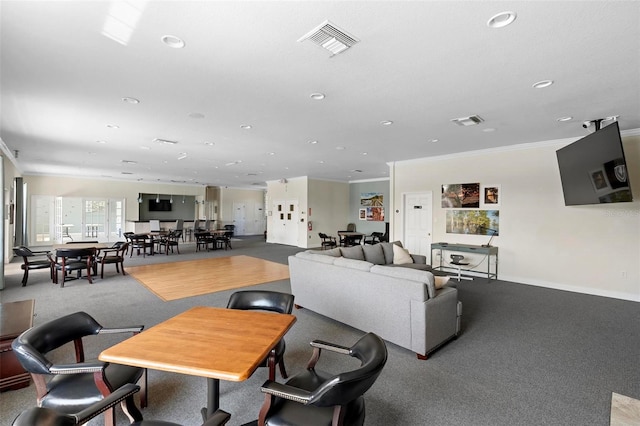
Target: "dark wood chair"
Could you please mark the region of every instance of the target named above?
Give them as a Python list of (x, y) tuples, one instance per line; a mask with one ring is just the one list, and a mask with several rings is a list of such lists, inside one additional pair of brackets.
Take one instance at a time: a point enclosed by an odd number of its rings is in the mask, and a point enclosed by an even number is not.
[(212, 236), (210, 232), (195, 232), (196, 244), (196, 251), (203, 249), (209, 251), (209, 245), (213, 245), (214, 241), (214, 237)]
[[(372, 333), (367, 333), (352, 346), (348, 347), (317, 340), (310, 342), (314, 349), (305, 371), (290, 378), (283, 384), (268, 379), (260, 389), (266, 396), (259, 414), (258, 425), (303, 425), (308, 426), (323, 425), (363, 425), (365, 416), (365, 403), (363, 395), (374, 383), (387, 362), (387, 351), (385, 343), (380, 337)], [(357, 358), (360, 362), (360, 367), (337, 374), (329, 373), (316, 369), (316, 365), (319, 361), (322, 351), (328, 351)]]
[(219, 234), (215, 236), (215, 240), (216, 248), (219, 249), (232, 249), (231, 242), (230, 232), (228, 231), (223, 234)]
[(174, 246), (177, 251), (180, 255), (179, 248), (179, 242), (182, 237), (182, 230), (177, 230), (169, 232), (168, 234), (161, 237), (157, 240), (158, 250), (160, 253), (164, 250), (167, 255), (169, 254), (169, 248), (173, 254)]
[[(38, 406), (48, 408), (61, 413), (71, 414), (92, 406), (117, 389), (128, 383), (141, 385), (141, 406), (146, 406), (147, 399), (146, 392), (147, 377), (145, 369), (95, 360), (85, 360), (82, 337), (118, 333), (139, 333), (145, 327), (140, 325), (115, 328), (105, 328), (86, 312), (76, 312), (33, 327), (24, 332), (12, 342), (13, 352), (24, 369), (30, 373), (35, 385)], [(75, 363), (61, 358), (57, 349), (72, 343), (75, 348)], [(115, 424), (114, 411), (111, 407), (105, 413), (105, 425)], [(57, 355), (50, 358), (52, 352)]]
[(131, 249), (130, 256), (131, 258), (135, 250), (139, 257), (141, 250), (144, 258), (146, 257), (147, 251), (149, 255), (154, 255), (154, 242), (153, 238), (146, 234), (134, 234), (130, 236), (131, 244)]
[[(294, 295), (285, 293), (263, 290), (247, 290), (234, 292), (230, 297), (227, 306), (228, 309), (252, 310), (260, 310), (273, 312), (283, 314), (291, 314), (294, 304)], [(282, 378), (287, 378), (286, 370), (283, 358), (286, 346), (284, 339), (281, 339), (275, 347), (275, 361), (274, 365), (269, 365), (269, 357), (265, 358), (259, 366), (269, 367), (269, 380), (275, 380), (275, 364), (278, 364)]]
[(101, 249), (96, 260), (96, 262), (100, 264), (100, 270), (101, 278), (104, 278), (104, 264), (116, 264), (116, 270), (118, 273), (122, 272), (122, 275), (126, 275), (123, 263), (129, 246), (129, 242), (116, 242), (111, 248)]
[(321, 242), (321, 247), (323, 250), (332, 248), (337, 247), (337, 243), (336, 238), (328, 235), (324, 233), (318, 233), (318, 234), (322, 241)]
[[(87, 280), (92, 284), (92, 274), (94, 271), (96, 249), (92, 248), (66, 248), (56, 250), (55, 257), (51, 253), (47, 254), (52, 270), (52, 275), (54, 284), (58, 284), (58, 271), (62, 272), (62, 278), (61, 287), (64, 287), (64, 283), (69, 280), (81, 278), (82, 269), (87, 271)], [(76, 272), (76, 277), (69, 275), (73, 272)]]
[(20, 268), (24, 271), (22, 282), (22, 287), (26, 286), (30, 270), (43, 269), (50, 269), (50, 278), (53, 278), (52, 267), (51, 261), (48, 257), (49, 251), (33, 251), (24, 246), (13, 247), (14, 256), (23, 257), (23, 263)]
[[(82, 410), (69, 414), (61, 413), (49, 408), (39, 407), (33, 407), (23, 411), (13, 422), (11, 426), (76, 426), (85, 424), (92, 419), (106, 411), (114, 408), (119, 404), (124, 407), (124, 411), (130, 418), (132, 425), (141, 426), (181, 426), (177, 424), (164, 421), (150, 421), (144, 420), (142, 415), (135, 405), (133, 396), (141, 387), (131, 384), (126, 384), (105, 397), (100, 401)], [(218, 408), (201, 426), (225, 426), (230, 419), (230, 414)]]
[(364, 237), (364, 244), (369, 244), (374, 245), (380, 243), (383, 236), (383, 232), (372, 232), (371, 234)]

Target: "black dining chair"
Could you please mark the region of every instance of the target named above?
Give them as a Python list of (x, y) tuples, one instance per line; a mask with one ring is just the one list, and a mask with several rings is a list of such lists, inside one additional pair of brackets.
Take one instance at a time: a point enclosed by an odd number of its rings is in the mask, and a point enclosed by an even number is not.
[[(387, 361), (387, 349), (384, 341), (374, 333), (367, 333), (352, 346), (348, 347), (318, 340), (311, 341), (311, 345), (314, 349), (305, 371), (293, 376), (283, 384), (268, 379), (260, 389), (266, 396), (259, 413), (258, 425), (318, 426), (363, 425), (365, 417), (365, 403), (363, 395), (375, 382)], [(325, 372), (315, 368), (320, 359), (322, 351), (327, 351), (356, 358), (360, 361), (360, 366), (354, 369), (336, 374)]]
[[(126, 384), (98, 402), (82, 410), (69, 414), (61, 413), (53, 409), (41, 407), (32, 407), (20, 413), (13, 422), (11, 426), (75, 426), (82, 425), (106, 411), (114, 408), (119, 404), (124, 407), (123, 410), (130, 420), (132, 425), (139, 426), (181, 426), (175, 423), (163, 421), (145, 420), (133, 401), (133, 396), (141, 387), (131, 384)], [(230, 414), (218, 408), (201, 426), (225, 426), (230, 419)]]
[[(60, 283), (61, 289), (67, 280), (80, 279), (82, 270), (87, 270), (86, 277), (89, 283), (93, 283), (92, 278), (93, 271), (94, 273), (96, 248), (66, 248), (62, 249), (57, 249), (54, 256), (51, 252), (47, 255), (51, 263), (53, 283), (58, 285), (58, 270), (62, 275), (62, 280)], [(76, 277), (69, 275), (73, 272), (76, 272)]]
[(49, 251), (34, 251), (25, 246), (13, 247), (14, 256), (23, 257), (23, 263), (20, 268), (24, 271), (22, 282), (22, 287), (26, 286), (28, 279), (30, 270), (45, 269), (50, 269), (50, 278), (53, 278), (52, 267), (51, 261), (48, 257)]
[(122, 275), (126, 275), (124, 268), (124, 262), (125, 256), (128, 250), (129, 244), (128, 242), (116, 242), (112, 247), (105, 249), (101, 249), (95, 261), (100, 265), (100, 270), (101, 278), (104, 278), (104, 268), (105, 264), (115, 264), (117, 273), (122, 272)]
[[(290, 314), (292, 311), (295, 297), (291, 294), (264, 290), (247, 290), (234, 292), (230, 297), (227, 305), (227, 309), (254, 310), (268, 311), (283, 314)], [(282, 378), (288, 378), (284, 362), (284, 354), (286, 346), (284, 339), (280, 339), (275, 348), (275, 362), (279, 367)], [(269, 366), (269, 380), (275, 380), (275, 366), (269, 365), (269, 356), (260, 363), (261, 367)]]
[[(12, 343), (13, 352), (21, 365), (31, 376), (34, 382), (38, 406), (69, 414), (76, 413), (98, 402), (115, 390), (128, 383), (134, 384), (140, 383), (142, 387), (141, 398), (141, 406), (145, 407), (147, 399), (146, 392), (147, 377), (146, 369), (85, 359), (83, 337), (117, 333), (125, 333), (138, 334), (145, 327), (140, 325), (114, 328), (104, 327), (86, 312), (76, 312), (35, 326), (23, 332)], [(75, 349), (75, 363), (61, 358), (58, 349), (72, 343)], [(113, 409), (109, 409), (105, 414), (105, 425), (113, 424)]]

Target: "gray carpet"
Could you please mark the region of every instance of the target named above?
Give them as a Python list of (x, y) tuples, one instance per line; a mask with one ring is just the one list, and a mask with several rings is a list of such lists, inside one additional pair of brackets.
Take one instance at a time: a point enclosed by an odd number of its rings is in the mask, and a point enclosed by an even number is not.
[[(409, 351), (389, 343), (389, 360), (379, 379), (366, 395), (367, 425), (608, 425), (612, 391), (640, 399), (640, 303), (539, 288), (502, 281), (487, 283), (482, 278), (457, 284), (463, 305), (462, 335), (438, 350), (426, 361), (420, 361)], [(104, 279), (91, 286), (85, 280), (68, 282), (64, 290), (51, 284), (46, 271), (33, 271), (28, 287), (20, 287), (21, 272), (17, 262), (6, 267), (6, 289), (0, 293), (3, 302), (36, 298), (37, 324), (69, 312), (84, 310), (106, 325), (141, 324), (151, 326), (196, 305), (225, 306), (231, 290), (164, 303), (129, 276), (116, 275), (113, 264)], [(200, 425), (199, 409), (205, 402), (206, 382), (203, 378), (149, 370), (150, 406), (142, 411), (146, 418), (163, 419), (190, 425)], [(299, 319), (287, 335), (286, 364), (290, 375), (303, 368), (310, 354), (308, 343), (314, 337), (350, 346), (363, 333), (302, 308), (293, 312)], [(194, 244), (181, 245), (182, 255), (127, 258), (125, 265), (187, 260), (206, 257), (244, 254), (286, 264), (287, 256), (302, 249), (264, 243), (262, 236), (233, 241), (233, 251), (194, 252)], [(267, 370), (259, 369), (248, 381), (236, 383), (221, 381), (221, 407), (232, 413), (231, 425), (243, 424), (256, 418), (263, 399), (258, 387), (266, 380)], [(35, 405), (35, 394), (32, 386), (0, 394), (0, 424), (8, 424), (22, 409)], [(97, 356), (101, 349), (119, 340), (120, 336), (102, 336), (87, 340), (85, 347), (90, 356)], [(339, 371), (353, 364), (327, 353), (319, 364), (329, 371)], [(285, 280), (261, 285), (256, 287), (290, 292), (289, 281)], [(89, 424), (102, 425), (100, 417)], [(128, 424), (122, 415), (118, 424)]]

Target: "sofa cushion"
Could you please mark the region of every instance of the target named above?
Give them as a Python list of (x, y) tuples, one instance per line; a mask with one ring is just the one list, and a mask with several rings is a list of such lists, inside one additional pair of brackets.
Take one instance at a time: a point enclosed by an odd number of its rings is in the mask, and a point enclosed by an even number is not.
[(328, 250), (324, 250), (320, 253), (329, 256), (335, 257), (339, 257), (342, 256), (341, 251), (342, 250), (338, 247)]
[(407, 264), (391, 264), (383, 265), (389, 267), (408, 268), (425, 271), (433, 272), (432, 267), (429, 265), (422, 263), (411, 263)]
[(378, 244), (383, 247), (382, 248), (384, 253), (385, 260), (385, 264), (393, 264), (393, 244), (398, 245), (403, 248), (401, 241), (396, 241), (394, 242), (385, 242)]
[(313, 261), (326, 264), (333, 264), (336, 258), (331, 256), (326, 256), (323, 254), (317, 254), (322, 252), (316, 251), (305, 251), (296, 253), (296, 257)]
[(376, 265), (371, 268), (371, 272), (374, 273), (395, 278), (413, 281), (421, 282), (426, 285), (429, 298), (435, 297), (436, 293), (433, 274), (428, 271), (424, 271), (401, 267), (393, 267)]
[(408, 250), (398, 246), (399, 245), (393, 244), (393, 264), (398, 265), (409, 264), (413, 263), (413, 259), (410, 254)]
[(362, 271), (369, 272), (372, 266), (375, 266), (371, 263), (363, 260), (351, 259), (343, 257), (339, 257), (341, 258), (336, 258), (333, 264), (336, 266), (339, 266), (358, 270)]
[(362, 246), (358, 245), (357, 246), (340, 248), (342, 256), (345, 258), (359, 260), (365, 260), (364, 254), (362, 248)]
[(382, 265), (386, 264), (384, 253), (382, 246), (378, 244), (373, 245), (365, 244), (362, 248), (365, 260), (374, 264), (378, 265)]

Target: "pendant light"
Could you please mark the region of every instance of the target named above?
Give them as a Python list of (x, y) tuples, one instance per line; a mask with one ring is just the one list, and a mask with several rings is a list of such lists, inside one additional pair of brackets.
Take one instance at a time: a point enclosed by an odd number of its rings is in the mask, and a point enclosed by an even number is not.
[(172, 193), (170, 196), (170, 200), (169, 200), (172, 205), (173, 202)]

